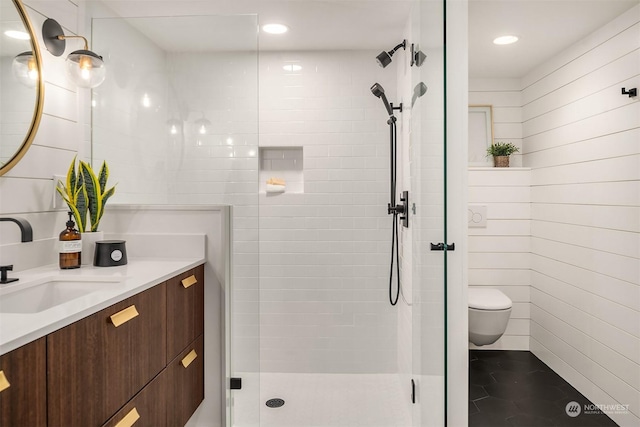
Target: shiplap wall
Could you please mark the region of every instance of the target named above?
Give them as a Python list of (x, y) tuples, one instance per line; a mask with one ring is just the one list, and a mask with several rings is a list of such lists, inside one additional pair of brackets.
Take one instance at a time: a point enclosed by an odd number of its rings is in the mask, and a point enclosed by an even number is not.
[[(0, 178), (0, 214), (25, 217), (30, 221), (33, 227), (35, 240), (54, 236), (64, 228), (64, 211), (53, 211), (52, 200), (54, 191), (53, 182), (53, 174), (65, 174), (74, 155), (79, 152), (82, 157), (82, 143), (85, 133), (85, 116), (80, 106), (87, 94), (87, 90), (80, 91), (67, 79), (65, 71), (65, 55), (58, 57), (51, 55), (44, 46), (41, 34), (42, 24), (46, 18), (53, 17), (62, 25), (65, 34), (76, 34), (80, 32), (78, 20), (78, 6), (69, 0), (31, 1), (26, 0), (25, 4), (28, 16), (31, 20), (40, 45), (43, 62), (42, 74), (45, 80), (44, 111), (37, 135), (26, 155), (13, 169)], [(0, 244), (19, 241), (19, 229), (9, 223), (4, 223), (0, 229)], [(74, 50), (73, 41), (69, 41), (65, 53)], [(15, 265), (16, 270), (22, 270), (22, 265)]]
[(522, 145), (521, 88), (520, 79), (507, 79), (475, 78), (469, 80), (469, 105), (491, 105), (493, 113), (493, 124), (494, 142), (510, 142), (519, 147), (520, 152), (513, 154), (510, 158), (510, 166), (515, 167), (522, 166)]
[(470, 343), (470, 348), (524, 350), (529, 350), (530, 313), (530, 172), (527, 168), (469, 168), (469, 203), (487, 206), (487, 228), (469, 228), (468, 250), (469, 254), (469, 287), (479, 286), (499, 289), (513, 301), (512, 312), (504, 335), (495, 343), (487, 346), (477, 347)]
[(622, 426), (640, 426), (640, 99), (621, 95), (621, 88), (638, 87), (640, 82), (640, 6), (637, 6), (530, 73), (522, 80), (524, 164), (531, 167), (532, 236), (531, 241), (531, 350), (594, 403), (629, 405), (628, 410), (609, 412), (609, 416)]
[[(513, 302), (512, 313), (505, 333), (495, 344), (479, 347), (470, 344), (470, 348), (524, 350), (529, 350), (530, 311), (530, 170), (518, 167), (523, 163), (520, 153), (511, 156), (509, 168), (469, 168), (469, 203), (487, 206), (487, 228), (469, 228), (469, 286), (480, 286), (496, 288), (505, 293)], [(469, 83), (469, 103), (479, 105), (493, 105), (494, 137), (495, 141), (509, 141), (522, 148), (521, 99), (520, 81), (509, 79), (471, 79)]]

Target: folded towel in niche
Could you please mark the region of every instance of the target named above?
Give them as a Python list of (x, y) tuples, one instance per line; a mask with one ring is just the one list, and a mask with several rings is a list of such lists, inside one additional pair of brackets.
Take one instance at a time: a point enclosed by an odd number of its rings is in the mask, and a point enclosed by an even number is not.
[(282, 186), (286, 185), (284, 179), (277, 178), (273, 178), (273, 177), (268, 180), (267, 179), (267, 184), (278, 185)]
[(266, 187), (266, 193), (281, 193), (285, 192), (286, 186), (284, 185), (267, 184)]

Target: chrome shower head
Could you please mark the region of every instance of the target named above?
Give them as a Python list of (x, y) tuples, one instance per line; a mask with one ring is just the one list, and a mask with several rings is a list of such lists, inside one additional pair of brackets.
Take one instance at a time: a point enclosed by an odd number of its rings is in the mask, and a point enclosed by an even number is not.
[(403, 40), (401, 43), (396, 46), (390, 51), (384, 51), (377, 55), (376, 59), (379, 65), (384, 68), (388, 66), (392, 61), (392, 57), (396, 51), (401, 48), (406, 49), (407, 40)]

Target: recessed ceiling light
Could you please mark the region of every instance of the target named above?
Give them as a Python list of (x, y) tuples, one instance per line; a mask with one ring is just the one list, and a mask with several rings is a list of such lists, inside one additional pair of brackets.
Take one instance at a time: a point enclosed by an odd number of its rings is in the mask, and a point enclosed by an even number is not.
[(270, 34), (282, 34), (287, 32), (288, 31), (288, 27), (287, 26), (282, 24), (273, 23), (271, 24), (266, 24), (262, 26), (263, 31)]
[(8, 30), (4, 32), (5, 35), (11, 38), (21, 40), (29, 40), (30, 38), (29, 34), (25, 32), (21, 31), (12, 30)]
[(499, 37), (498, 37), (493, 40), (493, 43), (497, 45), (506, 45), (514, 43), (518, 41), (518, 37), (513, 35), (507, 35)]
[(302, 68), (302, 66), (297, 64), (287, 64), (283, 66), (283, 70), (290, 72), (300, 71)]

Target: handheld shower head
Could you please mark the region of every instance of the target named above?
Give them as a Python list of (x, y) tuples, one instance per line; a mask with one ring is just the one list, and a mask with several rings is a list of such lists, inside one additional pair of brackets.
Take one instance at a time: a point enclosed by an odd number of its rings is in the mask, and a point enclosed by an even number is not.
[(379, 98), (381, 98), (389, 115), (389, 116), (393, 116), (393, 111), (386, 97), (384, 89), (379, 83), (374, 83), (370, 89), (373, 95), (374, 95)]
[(407, 43), (406, 39), (396, 46), (390, 51), (384, 51), (377, 55), (376, 59), (379, 65), (384, 68), (388, 66), (392, 61), (392, 57), (396, 51), (401, 48), (406, 49), (406, 45)]
[(373, 94), (377, 97), (380, 97), (385, 94), (384, 88), (378, 83), (374, 83), (370, 89), (372, 93)]

